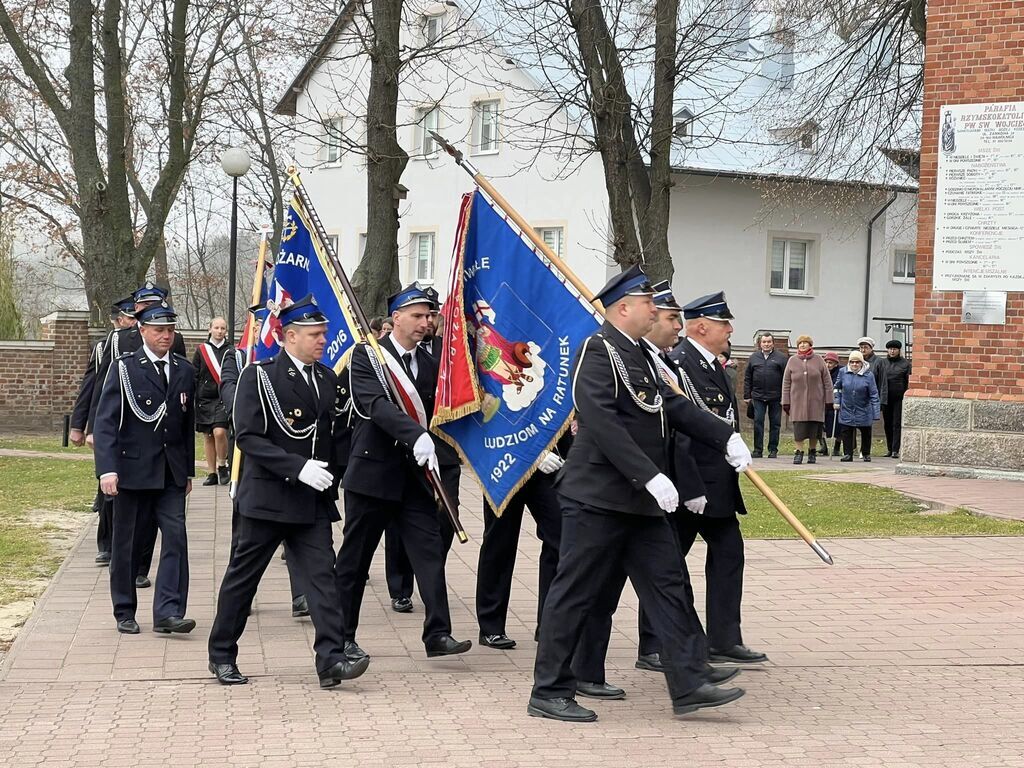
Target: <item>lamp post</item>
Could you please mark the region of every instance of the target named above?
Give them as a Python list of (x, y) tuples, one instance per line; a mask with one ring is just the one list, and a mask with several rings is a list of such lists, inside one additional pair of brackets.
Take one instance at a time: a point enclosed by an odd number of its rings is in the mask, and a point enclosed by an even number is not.
[(235, 339), (235, 304), (236, 282), (237, 246), (237, 197), (238, 179), (247, 173), (251, 165), (251, 161), (248, 154), (244, 149), (237, 147), (231, 147), (224, 151), (220, 159), (222, 169), (228, 176), (232, 177), (232, 195), (229, 262), (228, 307), (228, 342), (233, 346)]

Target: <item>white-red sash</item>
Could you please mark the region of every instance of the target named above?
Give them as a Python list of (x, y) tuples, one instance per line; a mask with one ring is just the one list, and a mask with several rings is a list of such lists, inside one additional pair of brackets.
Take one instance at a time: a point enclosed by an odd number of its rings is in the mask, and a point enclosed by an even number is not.
[(200, 355), (203, 359), (205, 364), (219, 388), (221, 381), (221, 365), (215, 353), (215, 347), (208, 343), (204, 343), (199, 346)]
[[(380, 344), (379, 348), (383, 354), (384, 359), (397, 385), (398, 393), (402, 401), (403, 410), (412, 417), (425, 429), (429, 426), (424, 404), (413, 382), (401, 361), (394, 356), (387, 347)], [(374, 353), (367, 344), (367, 352), (372, 357)]]

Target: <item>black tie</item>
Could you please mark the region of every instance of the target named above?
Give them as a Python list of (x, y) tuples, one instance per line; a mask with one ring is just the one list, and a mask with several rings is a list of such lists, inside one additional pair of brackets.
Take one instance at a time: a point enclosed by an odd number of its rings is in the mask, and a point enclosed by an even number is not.
[(304, 365), (303, 370), (306, 381), (312, 394), (316, 397), (317, 391), (313, 381), (313, 365)]
[(402, 354), (402, 359), (406, 369), (411, 379), (415, 380), (415, 376), (412, 369), (412, 352), (406, 352)]
[(167, 387), (167, 381), (165, 371), (166, 361), (162, 360), (153, 361), (157, 369), (161, 385), (163, 390), (166, 391)]

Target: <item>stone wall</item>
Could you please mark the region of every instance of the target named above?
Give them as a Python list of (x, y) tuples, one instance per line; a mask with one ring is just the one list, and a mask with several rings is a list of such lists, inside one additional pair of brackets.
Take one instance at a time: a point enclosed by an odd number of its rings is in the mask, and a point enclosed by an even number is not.
[(928, 15), (916, 274), (914, 336), (914, 371), (905, 406), (901, 472), (982, 476), (998, 472), (1024, 480), (1024, 379), (1021, 375), (1021, 340), (1024, 336), (1024, 293), (1008, 293), (1005, 326), (963, 324), (960, 319), (962, 293), (932, 290), (932, 278), (940, 109), (945, 104), (1023, 101), (1024, 93), (1024, 3), (988, 0), (931, 0)]

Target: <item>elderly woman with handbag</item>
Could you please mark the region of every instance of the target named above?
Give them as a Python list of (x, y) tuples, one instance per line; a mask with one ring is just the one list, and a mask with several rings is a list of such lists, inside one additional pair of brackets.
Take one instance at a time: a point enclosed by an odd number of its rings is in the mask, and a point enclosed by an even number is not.
[(833, 404), (833, 394), (832, 381), (824, 361), (813, 349), (813, 341), (810, 336), (802, 335), (797, 338), (797, 354), (790, 357), (783, 375), (782, 392), (782, 407), (792, 423), (796, 445), (793, 464), (802, 464), (805, 450), (809, 446), (807, 457), (809, 464), (816, 463), (817, 445), (822, 434), (825, 408)]

